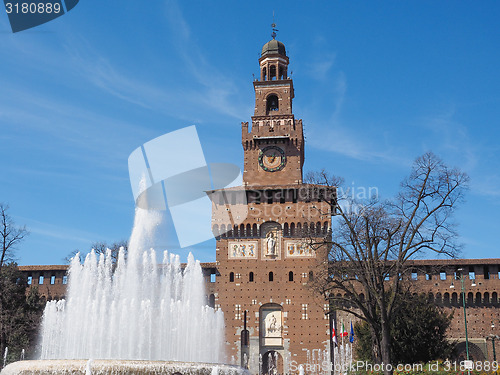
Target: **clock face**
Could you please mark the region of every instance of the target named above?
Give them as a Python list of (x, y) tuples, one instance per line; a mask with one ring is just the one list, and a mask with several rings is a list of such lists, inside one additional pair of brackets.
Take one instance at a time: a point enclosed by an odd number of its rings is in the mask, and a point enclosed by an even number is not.
[(273, 172), (278, 171), (283, 169), (286, 163), (286, 157), (284, 151), (280, 148), (276, 146), (267, 146), (260, 151), (259, 158), (259, 164), (263, 170), (269, 172)]

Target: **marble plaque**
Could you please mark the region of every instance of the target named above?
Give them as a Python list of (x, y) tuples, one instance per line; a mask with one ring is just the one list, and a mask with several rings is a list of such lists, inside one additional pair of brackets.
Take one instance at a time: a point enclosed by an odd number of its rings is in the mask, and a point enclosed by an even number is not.
[(286, 253), (286, 257), (293, 257), (297, 258), (302, 257), (315, 257), (316, 255), (314, 250), (307, 244), (303, 242), (297, 241), (286, 241), (285, 243)]
[(233, 259), (257, 259), (257, 251), (258, 241), (242, 241), (240, 242), (228, 242), (228, 258)]

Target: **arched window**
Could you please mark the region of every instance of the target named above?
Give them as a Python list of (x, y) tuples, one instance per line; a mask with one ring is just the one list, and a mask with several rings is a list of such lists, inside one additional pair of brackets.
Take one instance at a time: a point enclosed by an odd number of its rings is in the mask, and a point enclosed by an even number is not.
[(262, 76), (263, 80), (267, 80), (267, 69), (265, 66), (262, 71)]
[(212, 229), (214, 237), (218, 238), (219, 236), (219, 226), (216, 224), (214, 224)]
[(267, 113), (271, 112), (272, 111), (278, 111), (279, 109), (279, 104), (278, 97), (274, 94), (270, 95), (269, 95), (266, 102), (267, 105), (266, 106)]
[(449, 306), (450, 304), (450, 295), (447, 291), (445, 294), (444, 292), (443, 303), (445, 306)]
[(245, 235), (246, 237), (250, 237), (251, 235), (251, 226), (252, 225), (248, 224), (246, 226), (246, 231)]
[(249, 282), (254, 282), (254, 274), (255, 273), (251, 272), (249, 274)]
[(225, 238), (226, 236), (226, 227), (223, 223), (220, 228), (220, 233), (221, 237)]
[(472, 306), (474, 302), (474, 296), (472, 292), (469, 292), (467, 296), (467, 305)]
[(498, 299), (497, 292), (493, 292), (492, 294), (491, 303), (495, 305), (499, 304), (498, 303)]
[(458, 295), (455, 291), (453, 294), (452, 292), (451, 304), (455, 306), (459, 305), (458, 304)]
[(230, 282), (234, 282), (234, 272), (231, 272), (229, 276), (229, 280)]
[(294, 278), (294, 276), (293, 271), (290, 271), (289, 274), (289, 281), (292, 282), (293, 282)]
[(295, 234), (295, 223), (291, 223), (290, 228), (290, 236), (294, 236)]
[(210, 294), (209, 298), (208, 305), (213, 308), (215, 307), (215, 296), (214, 294)]
[(437, 292), (439, 293), (436, 293), (435, 299), (435, 303), (438, 305), (442, 305), (442, 297), (441, 293)]
[(276, 67), (275, 65), (271, 65), (269, 71), (269, 76), (270, 80), (275, 80), (277, 78), (276, 75)]
[(314, 276), (313, 271), (309, 271), (309, 279), (311, 282), (314, 278)]
[(252, 227), (252, 236), (258, 236), (257, 224), (253, 224)]
[(479, 306), (480, 305), (482, 304), (482, 296), (480, 292), (478, 292), (476, 293), (475, 304)]
[(485, 292), (483, 298), (484, 304), (489, 305), (490, 303), (490, 297), (488, 292)]
[(284, 226), (284, 231), (283, 235), (285, 236), (289, 236), (289, 227), (288, 223), (285, 223)]
[(274, 281), (274, 276), (272, 271), (270, 272), (269, 273), (269, 280), (270, 282)]

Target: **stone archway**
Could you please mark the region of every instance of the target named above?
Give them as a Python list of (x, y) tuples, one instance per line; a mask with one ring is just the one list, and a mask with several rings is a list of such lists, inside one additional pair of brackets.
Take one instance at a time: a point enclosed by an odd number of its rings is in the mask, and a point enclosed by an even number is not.
[[(473, 361), (484, 361), (486, 358), (484, 353), (479, 346), (473, 343), (469, 342), (468, 344), (469, 348), (469, 359)], [(458, 361), (463, 361), (467, 359), (466, 345), (465, 340), (457, 344), (454, 351), (454, 358)]]
[(262, 358), (262, 375), (276, 375), (283, 374), (283, 360), (281, 354), (274, 350), (270, 350), (265, 352)]

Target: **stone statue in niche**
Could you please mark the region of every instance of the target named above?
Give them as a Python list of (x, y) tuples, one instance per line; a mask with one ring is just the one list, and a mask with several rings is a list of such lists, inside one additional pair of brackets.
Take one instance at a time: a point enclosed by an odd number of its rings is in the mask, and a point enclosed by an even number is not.
[(266, 330), (267, 336), (274, 336), (278, 334), (281, 334), (281, 326), (278, 321), (274, 313), (270, 314), (266, 320), (267, 325)]
[(267, 236), (267, 254), (265, 255), (271, 256), (275, 256), (276, 254), (276, 240), (274, 236), (273, 232), (269, 232)]

